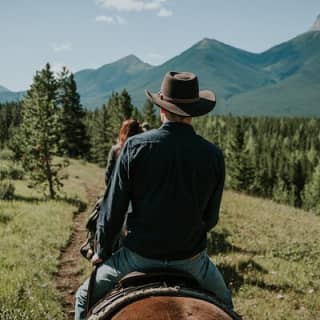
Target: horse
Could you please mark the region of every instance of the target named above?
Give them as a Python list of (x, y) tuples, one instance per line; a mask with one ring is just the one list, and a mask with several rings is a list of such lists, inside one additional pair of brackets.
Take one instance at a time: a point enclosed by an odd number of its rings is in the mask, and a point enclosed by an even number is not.
[(114, 320), (149, 320), (153, 319), (162, 320), (185, 320), (183, 319), (192, 320), (233, 320), (233, 318), (220, 308), (213, 304), (199, 299), (183, 297), (171, 297), (162, 296), (158, 297), (151, 297), (140, 300), (127, 306), (114, 315), (111, 319)]
[(149, 320), (153, 319), (160, 320), (241, 320), (240, 316), (232, 310), (230, 310), (214, 296), (207, 291), (201, 289), (189, 275), (175, 272), (161, 272), (139, 273), (135, 272), (128, 275), (121, 279), (117, 288), (102, 299), (94, 306), (90, 309), (87, 320)]

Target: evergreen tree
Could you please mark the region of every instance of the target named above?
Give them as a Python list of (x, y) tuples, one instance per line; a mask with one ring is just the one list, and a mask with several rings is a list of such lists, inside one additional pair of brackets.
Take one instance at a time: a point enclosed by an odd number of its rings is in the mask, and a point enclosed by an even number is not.
[(131, 98), (127, 90), (125, 89), (124, 88), (120, 95), (118, 100), (120, 113), (121, 115), (122, 121), (129, 119), (131, 117), (133, 110), (133, 106), (131, 102)]
[(244, 133), (239, 120), (234, 129), (233, 133), (230, 137), (228, 142), (228, 146), (226, 151), (227, 159), (227, 183), (228, 187), (238, 191), (242, 191), (251, 192), (253, 180), (254, 180), (254, 168), (253, 164), (249, 151), (245, 148), (244, 139)]
[(108, 117), (109, 115), (108, 121), (108, 125), (114, 139), (116, 138), (119, 133), (119, 128), (120, 130), (121, 125), (125, 118), (120, 107), (119, 106), (119, 95), (117, 92), (113, 92), (111, 96), (108, 101), (107, 107)]
[(108, 108), (104, 104), (101, 109), (100, 109), (95, 112), (95, 116), (93, 120), (92, 136), (91, 141), (92, 146), (91, 151), (92, 160), (100, 165), (101, 167), (106, 166), (107, 161), (110, 148), (114, 142), (114, 135), (112, 131), (112, 128), (110, 124), (110, 116)]
[(133, 107), (132, 116), (131, 114), (132, 119), (134, 119), (138, 121), (140, 124), (143, 120), (143, 116), (137, 107)]
[(63, 154), (73, 158), (78, 157), (84, 157), (88, 154), (89, 148), (89, 139), (84, 121), (85, 116), (85, 112), (80, 103), (80, 97), (77, 91), (77, 87), (72, 73), (71, 73), (64, 67), (59, 77), (59, 95), (58, 97), (62, 115), (61, 118), (61, 125), (62, 129), (61, 134), (61, 147)]
[(147, 99), (144, 104), (143, 109), (143, 115), (144, 121), (148, 123), (151, 129), (152, 128), (156, 127), (156, 115), (154, 106), (152, 102)]
[(44, 185), (48, 187), (50, 197), (54, 198), (58, 189), (62, 184), (59, 176), (59, 172), (63, 165), (62, 163), (54, 162), (53, 157), (58, 153), (58, 143), (61, 132), (60, 123), (59, 110), (57, 104), (57, 92), (58, 84), (48, 63), (45, 68), (40, 71), (37, 71), (32, 84), (23, 102), (22, 116), (23, 116), (22, 124), (19, 136), (20, 138), (20, 146), (23, 153), (22, 159), (24, 168), (28, 170), (35, 185)]
[(320, 161), (319, 163), (315, 169), (313, 174), (309, 182), (305, 186), (304, 190), (302, 194), (303, 206), (307, 209), (315, 211), (318, 214), (320, 214)]
[(107, 107), (109, 115), (109, 126), (111, 130), (114, 141), (118, 137), (121, 126), (123, 121), (129, 119), (131, 116), (133, 111), (133, 107), (131, 103), (131, 98), (127, 91), (124, 89), (120, 95), (116, 92), (113, 92), (108, 102), (108, 107)]

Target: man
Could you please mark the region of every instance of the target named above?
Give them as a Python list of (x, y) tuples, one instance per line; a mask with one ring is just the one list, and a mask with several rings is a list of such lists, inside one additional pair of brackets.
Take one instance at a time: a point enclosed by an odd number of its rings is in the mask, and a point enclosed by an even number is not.
[[(164, 77), (160, 92), (156, 94), (146, 91), (148, 98), (160, 108), (160, 113), (163, 124), (159, 129), (149, 131), (128, 139), (117, 162), (113, 178), (104, 198), (97, 227), (97, 252), (93, 258), (93, 264), (102, 264), (98, 267), (94, 285), (93, 302), (97, 301), (113, 288), (119, 279), (129, 272), (163, 268), (183, 271), (193, 275), (202, 287), (212, 292), (231, 309), (233, 308), (231, 296), (218, 269), (210, 260), (206, 252), (207, 241), (206, 233), (217, 224), (225, 176), (225, 170), (223, 154), (217, 147), (196, 134), (192, 127), (192, 117), (204, 115), (215, 107), (215, 94), (210, 91), (199, 91), (197, 77), (191, 73), (168, 72)], [(77, 292), (75, 319), (84, 319), (88, 288), (88, 279)], [(127, 235), (120, 250), (112, 254), (112, 247), (123, 225), (129, 202), (132, 201), (132, 211), (127, 218)]]

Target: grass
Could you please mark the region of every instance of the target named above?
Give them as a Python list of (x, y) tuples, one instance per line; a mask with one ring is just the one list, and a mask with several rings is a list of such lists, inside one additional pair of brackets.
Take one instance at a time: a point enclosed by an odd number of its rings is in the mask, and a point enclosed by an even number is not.
[[(312, 214), (267, 200), (255, 198), (229, 191), (225, 191), (219, 224), (209, 235), (209, 251), (232, 289), (236, 310), (248, 319), (270, 320), (295, 319), (314, 320), (319, 319), (320, 311), (320, 218)], [(30, 319), (34, 320), (47, 319), (65, 320), (54, 284), (54, 276), (56, 272), (60, 249), (66, 245), (71, 234), (73, 214), (78, 210), (78, 205), (88, 201), (86, 185), (103, 186), (103, 170), (91, 164), (72, 160), (70, 166), (66, 169), (68, 174), (64, 189), (67, 196), (58, 200), (46, 201), (37, 190), (28, 188), (28, 181), (15, 181), (16, 197), (14, 201), (0, 201), (0, 319)], [(89, 264), (78, 256), (83, 267), (83, 277), (87, 276), (90, 270)]]
[(210, 250), (212, 254), (212, 258), (219, 266), (233, 292), (236, 309), (248, 319), (268, 319), (272, 320), (289, 319), (319, 319), (320, 313), (320, 234), (320, 219), (315, 215), (270, 201), (251, 197), (231, 192), (225, 192), (222, 208), (220, 222), (211, 234), (210, 241)]
[(15, 319), (33, 320), (42, 319), (65, 319), (55, 287), (54, 280), (61, 248), (65, 246), (69, 240), (72, 229), (72, 217), (87, 200), (86, 195), (86, 183), (98, 184), (103, 178), (103, 171), (94, 165), (76, 161), (71, 161), (71, 165), (66, 170), (69, 177), (65, 182), (64, 191), (67, 193), (57, 200), (46, 200), (37, 189), (29, 188), (27, 181), (15, 181), (16, 191), (14, 201), (1, 201), (0, 208), (0, 319), (8, 320)]

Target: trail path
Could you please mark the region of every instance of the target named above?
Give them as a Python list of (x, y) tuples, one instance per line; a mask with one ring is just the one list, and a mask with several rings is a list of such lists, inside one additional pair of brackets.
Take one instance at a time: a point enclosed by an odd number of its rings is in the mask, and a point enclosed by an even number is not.
[[(74, 215), (73, 222), (73, 230), (68, 244), (61, 252), (56, 280), (56, 286), (60, 294), (64, 311), (66, 315), (66, 319), (70, 320), (74, 318), (74, 302), (76, 290), (77, 290), (83, 280), (83, 265), (81, 262), (82, 258), (79, 251), (81, 244), (85, 241), (87, 233), (85, 226), (88, 216), (87, 211), (83, 211)], [(97, 186), (85, 185), (88, 199), (88, 206), (86, 210), (90, 210), (93, 204), (96, 200), (100, 190)]]

